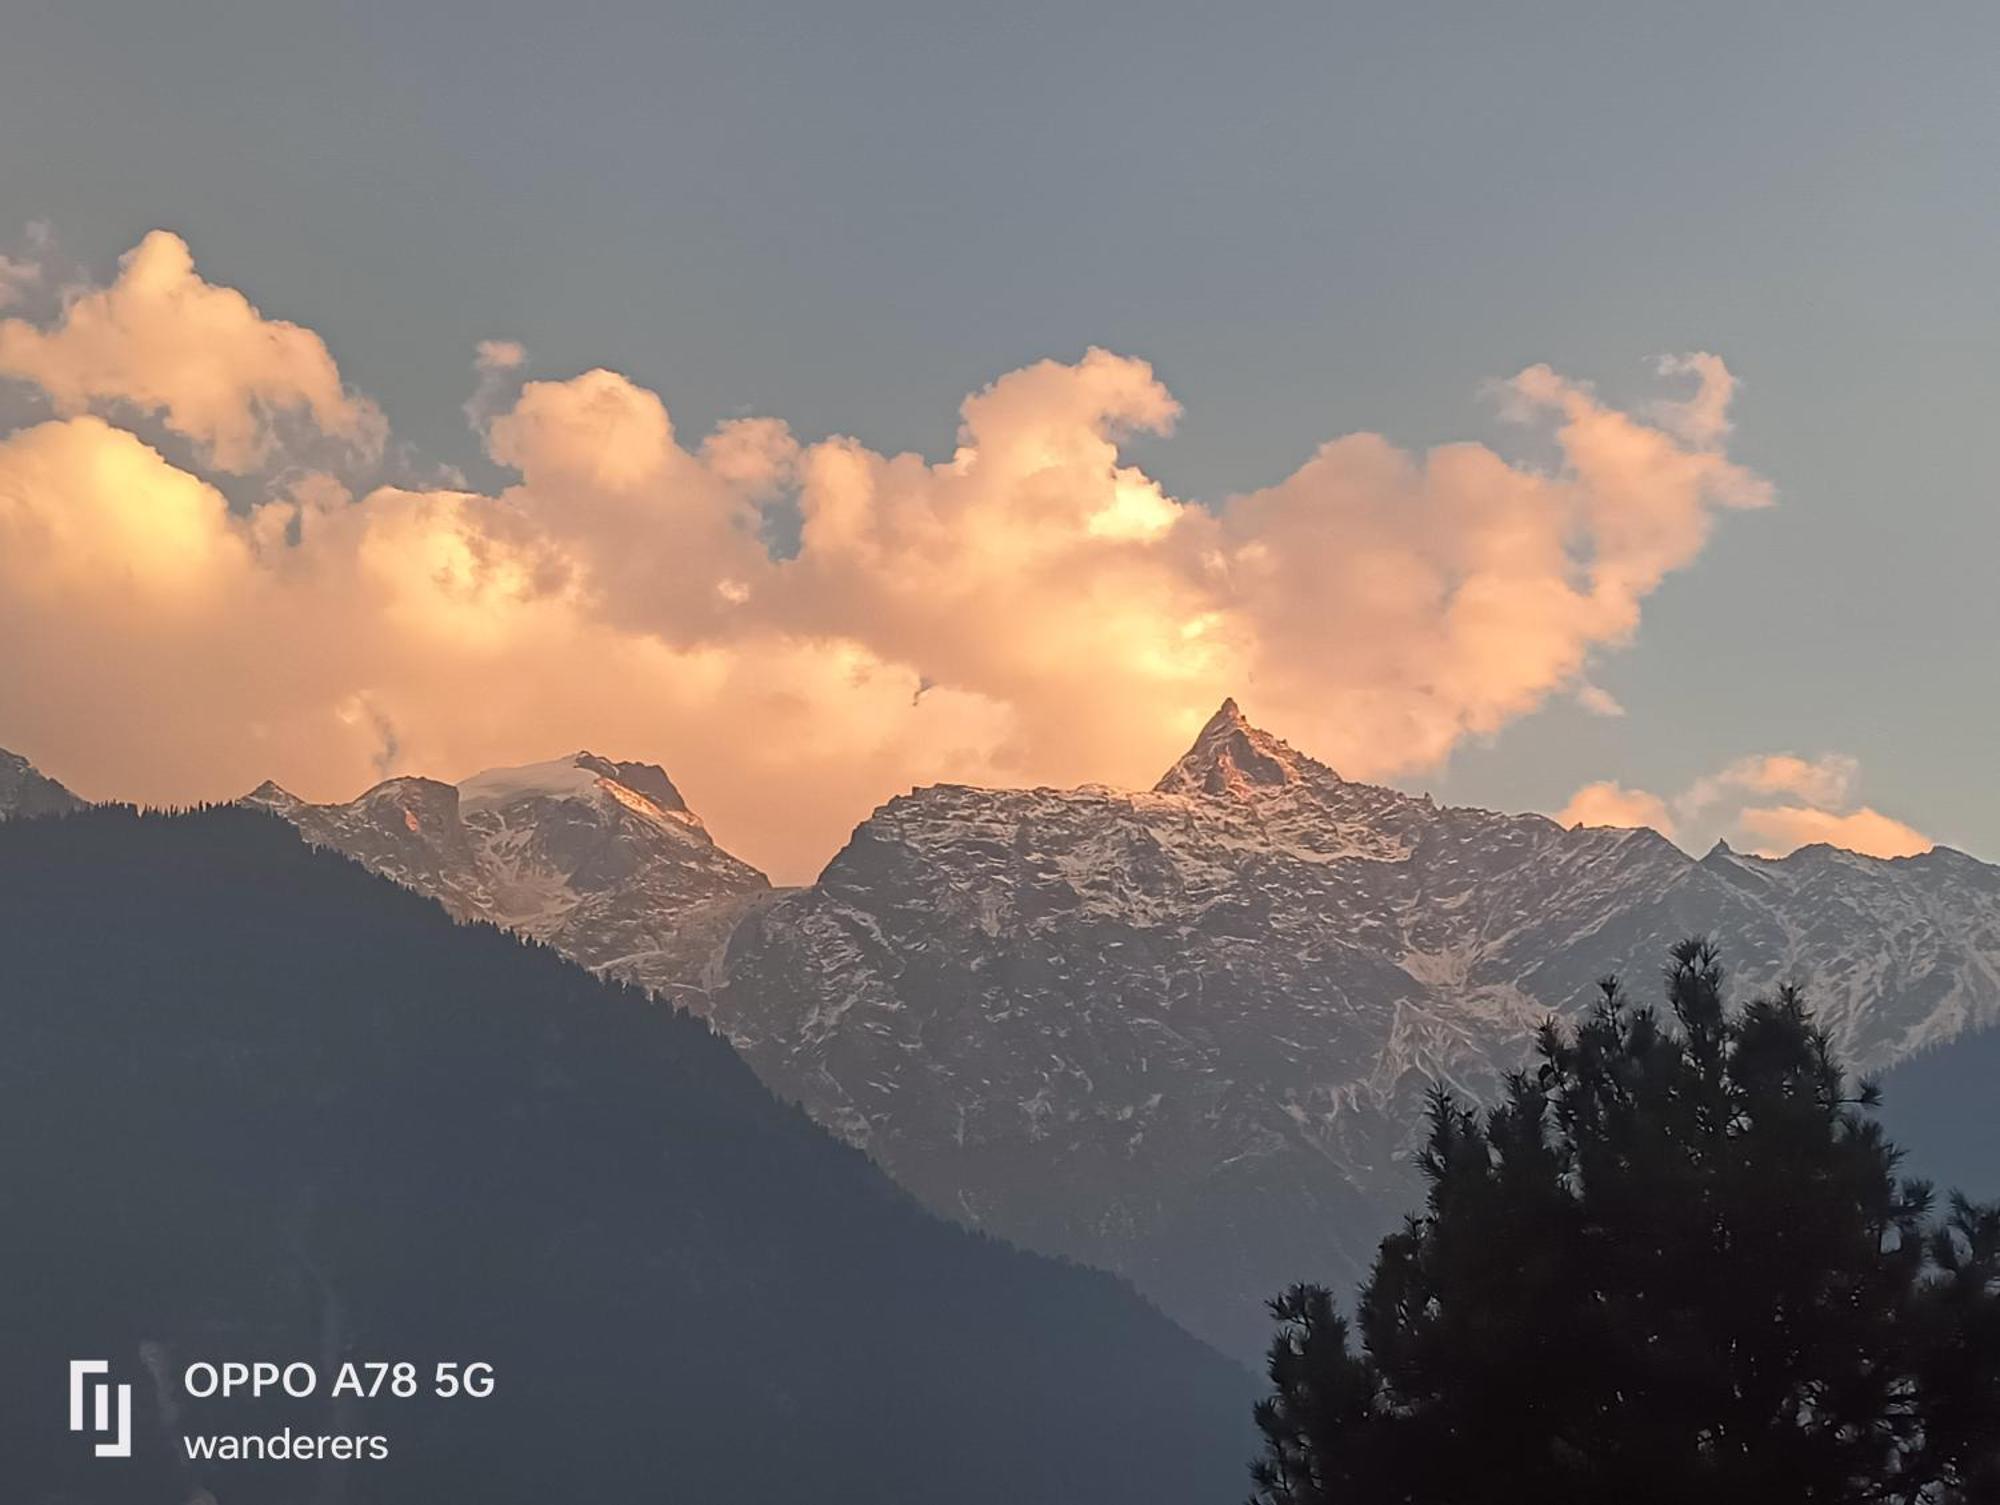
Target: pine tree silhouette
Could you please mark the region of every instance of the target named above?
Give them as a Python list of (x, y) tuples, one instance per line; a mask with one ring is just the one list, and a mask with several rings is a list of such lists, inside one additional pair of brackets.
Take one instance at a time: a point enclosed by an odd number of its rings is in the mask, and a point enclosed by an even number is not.
[(1279, 1328), (1268, 1362), (1275, 1393), (1256, 1408), (1266, 1452), (1253, 1469), (1256, 1505), (1471, 1505), (1475, 1502), (1766, 1505), (1776, 1502), (1980, 1502), (2000, 1500), (2000, 1211), (1957, 1198), (1935, 1219), (1929, 1186), (1897, 1177), (1898, 1154), (1872, 1116), (1878, 1094), (1850, 1083), (1796, 991), (1729, 1010), (1715, 948), (1694, 939), (1675, 948), (1666, 983), (1672, 1026), (1651, 1009), (1629, 1007), (1614, 979), (1580, 1028), (1543, 1027), (1537, 1067), (1511, 1077), (1504, 1102), (1483, 1118), (1439, 1090), (1430, 1101), (1426, 1208), (1383, 1242), (1358, 1306), (1359, 1341), (1324, 1289), (1298, 1285), (1270, 1304)]

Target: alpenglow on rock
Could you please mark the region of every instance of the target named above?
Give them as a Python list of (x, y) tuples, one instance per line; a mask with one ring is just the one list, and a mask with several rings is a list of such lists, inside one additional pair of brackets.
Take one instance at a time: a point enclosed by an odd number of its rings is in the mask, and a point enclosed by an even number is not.
[(447, 785), (395, 779), (346, 806), (303, 807), (267, 790), (255, 797), (326, 843), (471, 915), (536, 933), (587, 965), (655, 989), (709, 1015), (771, 1087), (871, 1154), (931, 1206), (1024, 1244), (1123, 1272), (1196, 1333), (1247, 1359), (1262, 1350), (1264, 1299), (1295, 1279), (1354, 1280), (1417, 1192), (1407, 1156), (1432, 1082), (1489, 1099), (1548, 1014), (1581, 1008), (1604, 973), (1618, 971), (1644, 1002), (1671, 942), (1696, 931), (1717, 936), (1743, 990), (1798, 980), (1851, 1061), (1872, 1069), (2000, 1018), (2000, 871), (1949, 849), (1888, 861), (1812, 846), (1776, 862), (1718, 849), (1697, 862), (1652, 830), (1564, 829), (1545, 817), (1453, 808), (1340, 776), (1249, 723), (1231, 701), (1152, 791), (924, 788), (877, 809), (811, 887), (780, 891), (717, 847), (667, 784), (589, 755)]

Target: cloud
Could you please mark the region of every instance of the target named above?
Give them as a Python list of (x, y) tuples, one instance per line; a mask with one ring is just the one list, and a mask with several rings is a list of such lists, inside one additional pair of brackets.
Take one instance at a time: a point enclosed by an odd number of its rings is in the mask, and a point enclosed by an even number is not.
[(1728, 413), (1739, 383), (1720, 357), (1706, 352), (1660, 357), (1655, 368), (1663, 376), (1693, 375), (1697, 380), (1697, 389), (1690, 398), (1657, 400), (1650, 410), (1655, 421), (1686, 442), (1700, 449), (1712, 449), (1720, 445), (1734, 429)]
[[(873, 804), (917, 782), (1151, 782), (1226, 693), (1253, 696), (1261, 716), (1356, 777), (1420, 771), (1560, 694), (1591, 700), (1588, 665), (1631, 639), (1650, 591), (1700, 553), (1719, 513), (1770, 501), (1768, 485), (1719, 453), (1714, 421), (1650, 422), (1537, 365), (1502, 386), (1503, 412), (1554, 457), (1542, 468), (1468, 442), (1413, 454), (1365, 432), (1330, 441), (1279, 484), (1206, 506), (1173, 497), (1124, 454), (1130, 435), (1171, 431), (1180, 408), (1148, 363), (1102, 350), (1013, 371), (964, 401), (956, 445), (944, 460), (878, 452), (851, 437), (802, 442), (776, 417), (745, 418), (685, 441), (658, 396), (610, 370), (527, 384), (477, 414), (491, 458), (517, 477), (494, 495), (385, 486), (358, 498), (319, 476), (247, 513), (93, 410), (119, 402), (163, 415), (228, 471), (268, 453), (274, 415), (302, 417), (332, 435), (380, 438), (375, 408), (346, 391), (321, 340), (196, 277), (180, 240), (157, 232), (129, 256), (111, 288), (74, 297), (53, 330), (0, 324), (0, 366), (45, 385), (61, 417), (0, 440), (1, 742), (13, 741), (90, 794), (171, 800), (232, 795), (270, 775), (314, 798), (348, 797), (385, 767), (449, 777), (585, 746), (664, 761), (724, 840), (784, 878), (808, 874)], [(488, 341), (474, 372), (511, 387), (525, 353)], [(1728, 374), (1718, 362), (1694, 369), (1718, 414)]]
[(1183, 529), (1194, 544), (1187, 577), (1208, 591), (1245, 651), (1249, 680), (1297, 711), (1295, 740), (1326, 749), (1347, 772), (1364, 776), (1435, 764), (1463, 737), (1490, 735), (1582, 675), (1593, 653), (1627, 642), (1638, 627), (1641, 604), (1667, 574), (1690, 563), (1702, 549), (1718, 510), (1766, 505), (1770, 487), (1718, 454), (1690, 450), (1664, 431), (1598, 402), (1588, 388), (1535, 365), (1503, 387), (1504, 412), (1523, 424), (1549, 424), (1563, 464), (1549, 473), (1510, 463), (1487, 446), (1454, 443), (1415, 457), (1368, 433), (1337, 439), (1276, 487), (1231, 501), (1218, 516), (1191, 515)]
[(501, 339), (485, 339), (477, 343), (474, 368), (480, 373), (510, 371), (522, 366), (526, 359), (526, 350), (519, 342)]
[(1781, 856), (1807, 844), (1824, 843), (1866, 855), (1886, 858), (1917, 855), (1930, 850), (1936, 843), (1906, 824), (1866, 807), (1842, 814), (1795, 805), (1744, 809), (1739, 817), (1742, 828), (1754, 838), (1758, 855)]
[(1788, 753), (1751, 756), (1735, 761), (1718, 773), (1697, 779), (1676, 801), (1677, 806), (1690, 815), (1711, 807), (1734, 790), (1762, 795), (1789, 794), (1812, 806), (1833, 807), (1847, 803), (1858, 778), (1859, 766), (1855, 759), (1837, 753), (1810, 760)]
[(54, 329), (44, 330), (17, 318), (0, 323), (0, 374), (33, 382), (46, 392), (60, 415), (77, 415), (114, 402), (162, 417), (167, 426), (199, 444), (208, 463), (224, 471), (245, 472), (262, 466), (275, 450), (277, 419), (296, 416), (367, 457), (379, 453), (386, 430), (378, 408), (343, 388), (335, 363), (319, 336), (295, 324), (267, 319), (238, 291), (205, 283), (196, 273), (187, 243), (167, 231), (154, 231), (122, 259), (118, 278), (106, 288), (75, 290)]
[(1675, 834), (1675, 824), (1667, 803), (1657, 796), (1642, 790), (1628, 789), (1613, 781), (1599, 781), (1579, 788), (1554, 819), (1563, 826), (1634, 828), (1649, 827), (1670, 838)]
[(12, 258), (0, 253), (0, 310), (9, 307), (21, 297), (25, 290), (39, 282), (42, 272), (41, 266), (35, 261)]
[(473, 395), (462, 407), (468, 421), (476, 431), (484, 432), (493, 414), (500, 410), (502, 396), (512, 384), (513, 376), (526, 364), (527, 354), (524, 346), (517, 341), (502, 339), (483, 339), (475, 347), (474, 369), (478, 382)]
[(1574, 697), (1579, 706), (1592, 715), (1607, 718), (1620, 718), (1626, 714), (1625, 708), (1613, 695), (1596, 685), (1586, 681), (1578, 684), (1574, 691)]
[[(1867, 855), (1885, 857), (1913, 855), (1930, 849), (1935, 843), (1912, 827), (1866, 806), (1849, 809), (1859, 778), (1859, 763), (1851, 757), (1833, 753), (1809, 760), (1790, 753), (1747, 756), (1695, 781), (1671, 800), (1604, 780), (1579, 788), (1555, 819), (1567, 826), (1649, 826), (1670, 837), (1699, 829), (1707, 841), (1719, 836), (1733, 837), (1761, 856), (1781, 857), (1807, 844), (1826, 843)], [(1752, 803), (1756, 798), (1789, 795), (1796, 802), (1774, 806)]]

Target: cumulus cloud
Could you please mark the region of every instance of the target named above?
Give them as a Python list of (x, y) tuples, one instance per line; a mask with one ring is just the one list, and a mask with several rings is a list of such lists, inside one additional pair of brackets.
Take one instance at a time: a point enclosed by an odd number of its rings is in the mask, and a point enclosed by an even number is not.
[(1676, 826), (1667, 803), (1659, 797), (1643, 790), (1629, 789), (1613, 781), (1599, 781), (1580, 787), (1554, 819), (1565, 826), (1632, 828), (1649, 827), (1670, 838), (1674, 835)]
[[(1711, 840), (1722, 835), (1744, 844), (1759, 856), (1781, 857), (1807, 844), (1825, 843), (1877, 857), (1908, 856), (1930, 850), (1934, 842), (1908, 825), (1867, 806), (1850, 808), (1859, 777), (1858, 761), (1840, 753), (1808, 759), (1789, 753), (1747, 756), (1696, 780), (1671, 800), (1606, 781), (1583, 785), (1555, 817), (1563, 825), (1650, 827), (1670, 837), (1697, 829)], [(1775, 806), (1753, 802), (1773, 795), (1788, 796), (1794, 802)]]
[(1854, 758), (1834, 753), (1810, 760), (1791, 754), (1770, 754), (1739, 759), (1718, 773), (1698, 779), (1677, 800), (1677, 805), (1690, 814), (1706, 809), (1736, 790), (1759, 795), (1791, 794), (1813, 807), (1837, 807), (1847, 802), (1857, 780), (1860, 767)]
[(0, 440), (0, 599), (2, 742), (13, 741), (88, 793), (165, 800), (227, 796), (272, 775), (311, 798), (347, 797), (385, 768), (450, 777), (584, 746), (663, 761), (727, 842), (784, 878), (808, 873), (874, 803), (916, 782), (1150, 782), (1226, 693), (1253, 695), (1262, 716), (1354, 777), (1420, 770), (1562, 693), (1592, 701), (1587, 665), (1631, 639), (1647, 594), (1699, 554), (1720, 512), (1767, 503), (1769, 486), (1719, 451), (1731, 377), (1713, 357), (1689, 358), (1698, 392), (1672, 421), (1622, 411), (1542, 365), (1503, 384), (1503, 413), (1548, 446), (1555, 463), (1537, 467), (1469, 442), (1413, 454), (1365, 432), (1330, 441), (1279, 484), (1205, 506), (1172, 496), (1124, 454), (1130, 435), (1170, 431), (1180, 408), (1149, 364), (1102, 350), (1012, 371), (966, 401), (948, 458), (881, 453), (850, 437), (802, 442), (777, 418), (746, 418), (686, 441), (657, 396), (610, 370), (513, 387), (525, 354), (507, 341), (481, 345), (474, 371), (494, 406), (475, 415), (491, 457), (519, 478), (495, 494), (385, 487), (357, 498), (320, 476), (247, 513), (110, 421), (120, 403), (160, 414), (226, 471), (257, 463), (280, 413), (357, 440), (381, 433), (374, 407), (347, 391), (321, 339), (199, 279), (178, 239), (156, 232), (126, 259), (116, 283), (72, 298), (54, 328), (0, 324), (0, 367), (44, 386), (60, 416)]
[(1807, 844), (1822, 843), (1877, 857), (1897, 857), (1917, 855), (1932, 849), (1934, 842), (1908, 825), (1867, 807), (1843, 814), (1796, 805), (1747, 808), (1740, 815), (1741, 826), (1753, 839), (1760, 855), (1780, 856)]
[(378, 408), (344, 389), (332, 357), (318, 334), (294, 324), (266, 319), (240, 292), (201, 280), (186, 242), (167, 231), (154, 231), (122, 259), (118, 278), (106, 288), (74, 290), (55, 328), (45, 330), (19, 318), (0, 322), (0, 375), (31, 381), (47, 393), (59, 414), (72, 415), (119, 402), (162, 418), (169, 427), (200, 445), (207, 461), (223, 471), (246, 472), (264, 464), (274, 449), (276, 420), (296, 416), (368, 456), (379, 452), (386, 430)]

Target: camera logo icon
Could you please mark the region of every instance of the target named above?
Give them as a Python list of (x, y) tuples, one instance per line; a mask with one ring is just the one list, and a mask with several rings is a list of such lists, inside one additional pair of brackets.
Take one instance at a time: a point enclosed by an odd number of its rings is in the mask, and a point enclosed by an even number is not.
[(93, 1450), (97, 1457), (126, 1458), (131, 1457), (131, 1384), (114, 1384), (108, 1379), (109, 1363), (103, 1360), (71, 1360), (69, 1368), (69, 1430), (74, 1433), (86, 1433), (98, 1439)]

